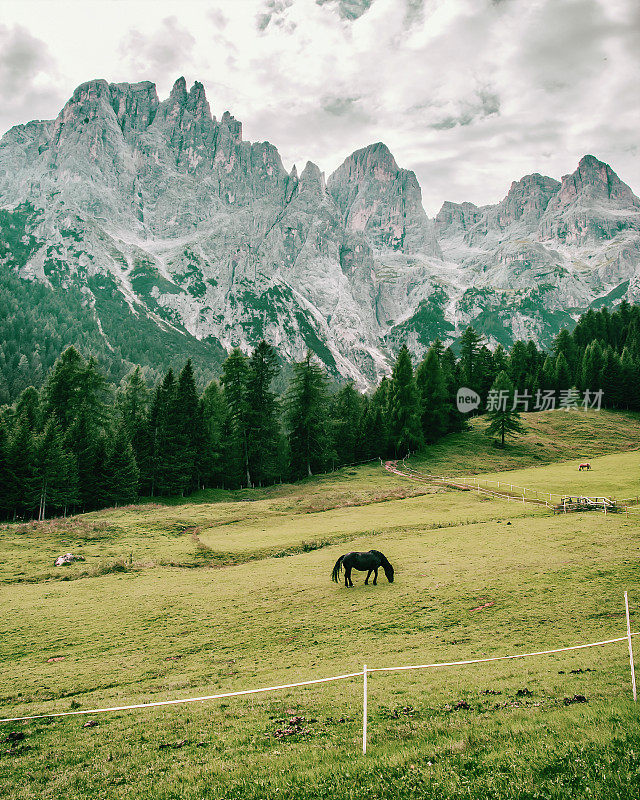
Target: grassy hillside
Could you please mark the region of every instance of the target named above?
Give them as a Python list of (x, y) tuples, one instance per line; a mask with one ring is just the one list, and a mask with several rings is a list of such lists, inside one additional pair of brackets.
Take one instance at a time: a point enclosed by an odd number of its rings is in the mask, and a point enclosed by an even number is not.
[[(623, 590), (629, 590), (636, 630), (640, 619), (640, 519), (631, 515), (551, 515), (542, 509), (404, 481), (372, 464), (301, 483), (252, 492), (206, 494), (178, 503), (118, 509), (40, 524), (2, 526), (0, 535), (0, 651), (0, 713), (4, 716), (187, 697), (321, 677), (370, 667), (460, 659), (557, 647), (625, 635)], [(202, 704), (0, 725), (0, 741), (15, 731), (26, 738), (1, 745), (0, 792), (11, 798), (271, 798), (636, 797), (640, 778), (639, 708), (631, 703), (628, 655), (624, 644), (524, 660), (431, 671), (374, 674), (370, 680), (369, 753), (360, 755), (362, 679)], [(578, 478), (640, 492), (639, 453), (626, 452), (640, 428), (636, 417), (609, 414), (584, 422), (559, 412), (538, 417), (518, 448), (521, 457), (492, 448), (476, 421), (473, 430), (437, 445), (422, 458), (443, 473), (504, 470), (519, 463), (518, 482), (562, 486)], [(365, 587), (360, 572), (351, 591), (328, 580), (332, 565), (344, 551), (374, 547), (383, 551), (396, 567), (396, 582)], [(576, 474), (571, 445), (578, 426), (595, 469), (587, 476)], [(87, 560), (67, 568), (53, 568), (53, 558), (69, 549)], [(588, 702), (564, 704), (576, 695), (584, 695)]]

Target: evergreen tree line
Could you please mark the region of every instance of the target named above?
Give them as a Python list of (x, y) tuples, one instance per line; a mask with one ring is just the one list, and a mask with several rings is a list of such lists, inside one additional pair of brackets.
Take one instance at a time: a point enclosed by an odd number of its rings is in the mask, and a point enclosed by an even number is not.
[(591, 309), (583, 314), (572, 332), (565, 328), (561, 330), (548, 351), (538, 349), (534, 342), (516, 341), (508, 353), (500, 344), (492, 353), (472, 327), (466, 330), (460, 340), (460, 357), (457, 364), (459, 383), (477, 391), (485, 404), (489, 391), (500, 373), (504, 371), (519, 394), (528, 392), (532, 397), (531, 410), (538, 391), (554, 392), (558, 400), (561, 393), (573, 388), (580, 392), (602, 390), (602, 408), (640, 410), (640, 307), (623, 301), (612, 314), (606, 307), (598, 311)]
[[(213, 380), (199, 393), (190, 359), (176, 376), (171, 368), (154, 387), (149, 387), (139, 366), (129, 373), (116, 389), (107, 379), (95, 359), (85, 360), (73, 346), (66, 349), (52, 367), (40, 391), (28, 386), (0, 415), (0, 517), (7, 519), (37, 518), (130, 503), (141, 497), (183, 496), (204, 488), (262, 486), (312, 475), (343, 465), (379, 457), (400, 458), (466, 426), (467, 417), (456, 409), (456, 394), (461, 385), (475, 390), (485, 402), (490, 390), (521, 391), (581, 389), (604, 390), (603, 407), (640, 409), (640, 308), (622, 302), (616, 313), (588, 311), (572, 332), (561, 331), (549, 352), (540, 351), (533, 342), (516, 342), (509, 353), (499, 346), (493, 353), (470, 326), (459, 341), (459, 356), (436, 339), (415, 370), (406, 345), (399, 350), (390, 378), (383, 378), (372, 394), (362, 394), (351, 384), (335, 388), (311, 355), (293, 366), (288, 389), (281, 397), (274, 390), (280, 371), (276, 350), (263, 340), (248, 357), (236, 348), (225, 360), (218, 380)], [(517, 416), (491, 416), (491, 433), (501, 438), (521, 430)]]

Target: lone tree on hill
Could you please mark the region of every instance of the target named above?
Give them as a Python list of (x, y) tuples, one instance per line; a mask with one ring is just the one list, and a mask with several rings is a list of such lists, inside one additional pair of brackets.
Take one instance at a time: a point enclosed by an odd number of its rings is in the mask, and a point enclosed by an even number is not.
[(525, 431), (519, 412), (514, 407), (514, 387), (506, 372), (502, 371), (497, 376), (490, 390), (487, 404), (490, 423), (487, 429), (487, 435), (500, 437), (500, 447), (505, 448), (505, 436), (522, 435)]

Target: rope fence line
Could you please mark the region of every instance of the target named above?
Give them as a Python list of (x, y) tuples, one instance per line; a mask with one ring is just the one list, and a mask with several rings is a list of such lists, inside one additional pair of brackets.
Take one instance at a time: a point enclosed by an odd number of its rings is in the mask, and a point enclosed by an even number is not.
[(81, 710), (29, 716), (0, 719), (0, 723), (21, 721), (86, 714), (94, 714), (172, 705), (187, 703), (200, 702), (237, 696), (249, 695), (264, 692), (269, 692), (286, 689), (347, 679), (361, 676), (364, 672), (357, 672), (289, 684), (273, 686), (215, 694), (206, 696), (187, 698), (111, 707), (96, 709)]
[[(571, 502), (572, 498), (560, 493), (525, 487), (502, 480), (483, 478), (475, 476), (464, 476), (453, 478), (424, 473), (406, 465), (405, 459), (402, 459), (402, 470), (398, 469), (397, 462), (391, 461), (384, 462), (380, 459), (382, 465), (388, 471), (409, 479), (470, 491), (501, 499), (543, 506), (556, 512), (560, 510), (564, 501), (564, 511), (572, 510)], [(606, 515), (608, 506), (612, 511), (619, 510), (628, 514), (629, 510), (634, 511), (630, 506), (637, 506), (640, 502), (640, 497), (617, 500), (605, 497), (601, 498), (579, 498), (586, 503), (577, 510), (585, 510), (589, 502), (592, 508), (601, 507)], [(490, 484), (496, 485), (496, 490), (488, 488)]]
[[(548, 501), (539, 498), (539, 496), (533, 497), (533, 493), (540, 494), (538, 490), (529, 490), (530, 494), (526, 496), (526, 487), (521, 494), (514, 494), (504, 491), (499, 491), (481, 487), (477, 478), (452, 478), (421, 473), (414, 469), (405, 465), (403, 460), (403, 472), (394, 466), (384, 465), (387, 470), (403, 477), (424, 482), (471, 491), (472, 490), (486, 495), (514, 501), (533, 504), (553, 508), (550, 494), (545, 492), (544, 494), (549, 494), (550, 500)], [(503, 482), (505, 487), (510, 485), (510, 492), (515, 485)], [(481, 482), (490, 482), (481, 478)]]
[(190, 698), (186, 698), (110, 707), (4, 718), (0, 719), (0, 723), (28, 721), (32, 720), (114, 712), (208, 701), (218, 699), (250, 695), (349, 679), (363, 676), (363, 754), (366, 754), (367, 740), (367, 679), (370, 674), (376, 672), (394, 672), (433, 668), (443, 668), (524, 658), (572, 651), (611, 644), (623, 641), (628, 641), (634, 702), (637, 701), (632, 645), (632, 637), (640, 635), (640, 631), (631, 633), (630, 626), (627, 594), (625, 591), (625, 600), (627, 624), (627, 635), (607, 640), (540, 651), (447, 662), (436, 662), (428, 664), (367, 668), (366, 663), (361, 671), (288, 684), (257, 688)]
[[(507, 660), (531, 657), (588, 648), (610, 644), (622, 641), (627, 641), (629, 635), (625, 635), (613, 639), (585, 644), (547, 650), (525, 653), (465, 660), (449, 662), (440, 662), (420, 665), (398, 666), (371, 668), (367, 669), (369, 673), (376, 672), (390, 672), (419, 669), (448, 667)], [(631, 636), (640, 635), (640, 632), (631, 632)]]

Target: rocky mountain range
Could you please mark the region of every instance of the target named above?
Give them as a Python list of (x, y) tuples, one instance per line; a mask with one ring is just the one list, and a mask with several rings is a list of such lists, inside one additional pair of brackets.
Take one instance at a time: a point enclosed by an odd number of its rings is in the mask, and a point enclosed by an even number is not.
[(78, 87), (55, 120), (30, 122), (10, 129), (0, 141), (0, 271), (48, 287), (52, 293), (80, 292), (87, 317), (110, 349), (113, 336), (133, 340), (154, 325), (158, 351), (179, 339), (195, 349), (206, 344), (213, 361), (237, 345), (246, 350), (263, 338), (275, 345), (284, 360), (300, 359), (310, 348), (333, 374), (367, 387), (387, 371), (396, 348), (405, 340), (418, 358), (436, 336), (452, 344), (470, 323), (494, 345), (528, 337), (543, 345), (590, 306), (613, 305), (623, 297), (640, 302), (640, 201), (609, 167), (589, 154), (561, 181), (534, 173), (514, 182), (502, 202), (482, 207), (445, 202), (433, 221), (425, 215), (416, 174), (400, 167), (382, 142), (355, 151), (327, 180), (314, 163), (287, 173), (273, 144), (244, 142), (241, 123), (226, 111), (218, 120), (212, 113), (201, 83), (189, 88), (181, 77), (166, 100), (160, 101), (154, 83), (112, 84), (96, 79)]

